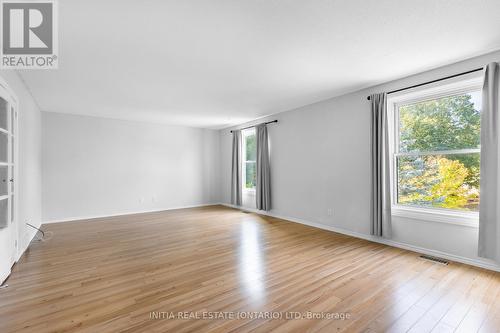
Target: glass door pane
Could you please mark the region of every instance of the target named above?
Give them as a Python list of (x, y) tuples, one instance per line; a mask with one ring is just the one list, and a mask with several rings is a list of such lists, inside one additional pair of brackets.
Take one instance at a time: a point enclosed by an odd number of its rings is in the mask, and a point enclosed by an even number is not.
[(0, 163), (8, 163), (8, 148), (9, 138), (7, 133), (1, 132), (0, 133)]
[(8, 102), (4, 99), (0, 97), (0, 129), (3, 130), (8, 131), (8, 113), (9, 109), (8, 106)]
[(0, 227), (4, 227), (7, 226), (8, 222), (8, 216), (9, 200), (7, 199), (2, 199), (4, 200), (0, 200)]
[(8, 167), (6, 166), (0, 166), (0, 197), (5, 196), (6, 196), (9, 194), (8, 187), (9, 183), (10, 183), (8, 179)]

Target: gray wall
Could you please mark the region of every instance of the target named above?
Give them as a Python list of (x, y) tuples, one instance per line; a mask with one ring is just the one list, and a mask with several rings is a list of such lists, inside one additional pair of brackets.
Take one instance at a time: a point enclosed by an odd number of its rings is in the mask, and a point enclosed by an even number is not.
[(47, 222), (155, 210), (159, 210), (218, 202), (217, 169), (219, 150), (219, 136), (217, 131), (92, 117), (43, 112), (42, 120), (43, 138), (43, 221)]
[[(280, 123), (269, 125), (271, 147), (272, 193), (273, 209), (270, 214), (292, 218), (335, 228), (362, 235), (369, 235), (370, 171), (370, 105), (365, 96), (373, 93), (396, 89), (481, 67), (490, 61), (500, 61), (500, 51), (490, 54), (371, 88), (327, 100), (245, 124), (240, 127), (273, 119), (278, 119)], [(450, 224), (394, 217), (393, 228), (393, 240), (400, 243), (431, 250), (438, 251), (455, 256), (476, 260), (478, 228)], [(223, 203), (230, 203), (231, 136), (228, 129), (220, 130), (221, 144), (221, 199)], [(328, 208), (333, 209), (333, 215), (328, 214)]]
[[(41, 113), (26, 87), (14, 71), (2, 71), (0, 74), (16, 93), (20, 101), (19, 125), (20, 171), (18, 184), (20, 201), (18, 227), (21, 242), (18, 253), (25, 249), (34, 232), (24, 222), (40, 225), (42, 217), (42, 177), (43, 181), (43, 220), (48, 221), (143, 211), (218, 202), (230, 203), (230, 134), (228, 129), (217, 131), (50, 113)], [(273, 214), (325, 225), (364, 235), (369, 234), (369, 104), (365, 97), (372, 92), (386, 91), (480, 67), (491, 61), (500, 61), (500, 51), (393, 82), (282, 113), (267, 119), (279, 119), (279, 124), (269, 126), (272, 154)], [(477, 229), (442, 223), (394, 218), (394, 241), (437, 251), (476, 260)], [(10, 251), (12, 230), (3, 229), (0, 233), (0, 278), (11, 266), (3, 256)], [(41, 123), (43, 123), (43, 155), (41, 145), (42, 139)], [(333, 216), (326, 214), (329, 208), (333, 208)]]
[[(16, 184), (16, 192), (18, 200), (18, 206), (17, 229), (12, 226), (0, 230), (0, 282), (9, 273), (11, 264), (10, 254), (15, 253), (16, 258), (22, 254), (35, 234), (34, 230), (26, 225), (27, 222), (39, 227), (41, 223), (41, 114), (39, 109), (31, 95), (16, 71), (8, 70), (1, 70), (0, 76), (17, 96), (19, 103), (19, 130), (18, 134), (19, 146), (19, 173)], [(14, 246), (15, 233), (19, 234), (19, 242), (17, 251)]]

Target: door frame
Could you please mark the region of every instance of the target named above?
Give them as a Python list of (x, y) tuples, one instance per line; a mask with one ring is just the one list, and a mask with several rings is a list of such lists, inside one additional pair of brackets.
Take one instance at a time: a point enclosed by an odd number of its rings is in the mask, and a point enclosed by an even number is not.
[[(14, 216), (12, 220), (10, 215), (8, 216), (9, 220), (9, 225), (4, 229), (10, 229), (10, 233), (13, 238), (14, 246), (11, 253), (11, 261), (9, 265), (13, 265), (19, 259), (23, 252), (20, 242), (21, 238), (21, 227), (19, 223), (18, 207), (19, 205), (19, 176), (19, 110), (19, 101), (16, 94), (10, 87), (4, 78), (0, 75), (0, 93), (4, 99), (5, 97), (9, 105), (9, 110), (8, 121), (11, 121), (10, 114), (11, 110), (10, 108), (12, 105), (16, 116), (14, 120), (14, 143), (12, 147), (13, 151), (9, 151), (8, 154), (14, 154), (12, 172), (13, 170), (14, 186), (14, 191), (13, 195), (14, 199), (14, 203), (12, 209)], [(12, 136), (10, 136), (8, 141), (9, 149), (11, 144)], [(9, 184), (9, 195), (11, 192), (11, 184)]]

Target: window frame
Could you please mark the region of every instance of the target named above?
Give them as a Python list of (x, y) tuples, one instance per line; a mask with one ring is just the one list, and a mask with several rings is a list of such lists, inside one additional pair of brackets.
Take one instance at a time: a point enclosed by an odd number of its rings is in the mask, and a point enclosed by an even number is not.
[(440, 152), (444, 154), (480, 153), (480, 149), (466, 149), (442, 151), (433, 151), (417, 153), (408, 153), (400, 152), (399, 131), (399, 107), (405, 105), (467, 93), (475, 91), (481, 91), (482, 87), (482, 73), (472, 73), (472, 74), (439, 82), (414, 89), (388, 95), (387, 108), (389, 122), (389, 144), (391, 201), (392, 215), (416, 220), (449, 223), (459, 225), (477, 228), (479, 221), (479, 213), (477, 212), (435, 207), (424, 207), (413, 205), (403, 205), (398, 203), (398, 178), (397, 161), (399, 156), (431, 155), (435, 155)]
[(242, 130), (242, 188), (243, 192), (244, 192), (251, 195), (255, 195), (256, 189), (255, 187), (251, 188), (247, 188), (246, 185), (246, 168), (247, 162), (252, 162), (256, 164), (256, 161), (247, 160), (246, 157), (246, 143), (247, 137), (252, 135), (256, 135), (256, 131), (254, 127)]

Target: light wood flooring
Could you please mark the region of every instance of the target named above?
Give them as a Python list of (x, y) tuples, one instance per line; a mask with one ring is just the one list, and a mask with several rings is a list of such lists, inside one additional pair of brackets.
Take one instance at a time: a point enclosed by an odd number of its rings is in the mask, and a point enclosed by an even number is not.
[[(0, 332), (93, 332), (341, 332), (500, 332), (500, 273), (455, 263), (446, 266), (419, 259), (416, 253), (358, 239), (274, 218), (245, 213), (221, 206), (206, 207), (46, 225), (42, 227), (53, 234), (49, 241), (33, 243), (17, 265), (8, 281), (9, 287), (0, 291)], [(298, 319), (298, 315), (306, 316), (343, 316), (347, 319)], [(202, 316), (218, 316), (223, 318), (207, 319)], [(297, 318), (286, 320), (286, 316)]]

